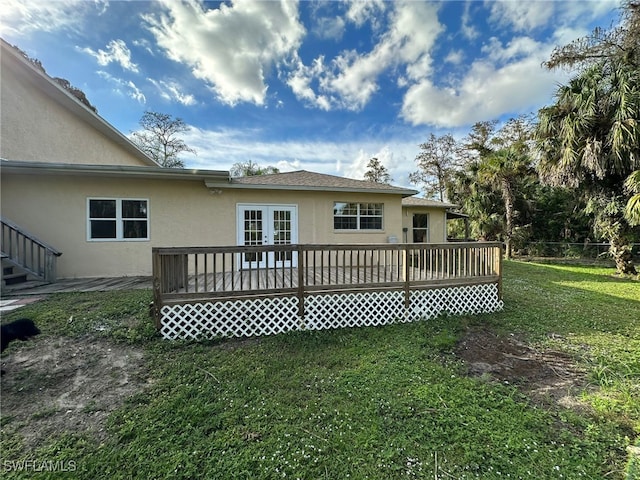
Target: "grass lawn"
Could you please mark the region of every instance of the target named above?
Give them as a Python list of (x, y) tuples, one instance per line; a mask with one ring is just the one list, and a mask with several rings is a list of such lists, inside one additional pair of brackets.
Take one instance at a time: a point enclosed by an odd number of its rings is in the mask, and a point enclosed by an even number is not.
[[(104, 418), (102, 436), (70, 427), (29, 444), (24, 435), (40, 418), (65, 415), (55, 404), (25, 419), (1, 413), (2, 466), (4, 478), (162, 479), (167, 478), (273, 479), (278, 478), (324, 479), (477, 478), (568, 479), (635, 478), (626, 449), (640, 438), (640, 282), (613, 278), (607, 268), (504, 262), (504, 311), (493, 315), (454, 317), (383, 327), (295, 333), (255, 339), (192, 343), (163, 341), (156, 336), (148, 316), (149, 291), (55, 295), (7, 315), (3, 322), (22, 316), (32, 317), (44, 332), (35, 342), (13, 344), (2, 357), (37, 355), (40, 341), (108, 342), (114, 349), (127, 347), (143, 352), (144, 369), (138, 375), (139, 387)], [(505, 338), (514, 337), (536, 349), (566, 352), (585, 376), (574, 407), (533, 401), (519, 386), (493, 380), (489, 376), (471, 377), (455, 351), (460, 337), (481, 326)], [(1, 394), (29, 401), (26, 391), (38, 396), (52, 381), (44, 374), (34, 376), (27, 369), (4, 376)], [(55, 461), (69, 472), (16, 469), (16, 460)], [(100, 398), (95, 399), (87, 414), (99, 414)]]

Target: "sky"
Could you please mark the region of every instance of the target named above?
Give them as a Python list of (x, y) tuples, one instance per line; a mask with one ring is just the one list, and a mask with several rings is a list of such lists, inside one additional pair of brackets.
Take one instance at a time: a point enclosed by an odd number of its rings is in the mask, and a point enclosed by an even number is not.
[(205, 2), (198, 0), (119, 1), (109, 0), (0, 0), (0, 37), (40, 61), (50, 76), (65, 78), (83, 91), (103, 119), (128, 136), (137, 129), (144, 111), (154, 111), (180, 118), (191, 128), (182, 138), (198, 153), (181, 155), (188, 168), (226, 170), (236, 163), (249, 161), (285, 171), (306, 170), (362, 180), (368, 161), (375, 156), (388, 169), (395, 185), (414, 188), (408, 174), (417, 170), (415, 159), (430, 134), (463, 138), (476, 121), (495, 120), (502, 122), (552, 103), (555, 89), (571, 77), (571, 71), (548, 71), (541, 66), (556, 46), (564, 45), (598, 27), (608, 28), (617, 21), (620, 0), (398, 1), (367, 0), (345, 1), (243, 1)]

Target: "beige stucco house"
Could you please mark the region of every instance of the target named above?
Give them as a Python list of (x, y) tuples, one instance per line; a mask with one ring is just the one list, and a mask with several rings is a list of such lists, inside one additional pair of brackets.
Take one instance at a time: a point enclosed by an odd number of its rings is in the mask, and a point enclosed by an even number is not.
[[(57, 277), (127, 276), (151, 274), (151, 247), (300, 243), (339, 244), (405, 242), (446, 242), (446, 212), (452, 205), (412, 198), (414, 190), (304, 171), (231, 179), (227, 171), (162, 168), (144, 154), (124, 135), (62, 88), (15, 49), (2, 40), (0, 92), (0, 141), (1, 217), (62, 253), (57, 262)], [(7, 239), (3, 232), (3, 251)]]

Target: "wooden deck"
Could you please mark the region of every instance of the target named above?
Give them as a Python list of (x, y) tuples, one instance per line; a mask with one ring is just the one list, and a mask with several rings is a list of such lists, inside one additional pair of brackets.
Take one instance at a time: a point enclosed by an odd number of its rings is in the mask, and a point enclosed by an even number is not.
[(152, 277), (148, 276), (132, 276), (130, 277), (115, 277), (60, 279), (53, 283), (46, 283), (39, 281), (33, 281), (2, 287), (0, 294), (3, 297), (30, 296), (43, 295), (57, 293), (82, 292), (107, 291), (139, 289), (152, 289)]
[(443, 313), (454, 314), (492, 312), (502, 308), (501, 277), (502, 245), (498, 243), (472, 242), (464, 244), (409, 244), (299, 245), (153, 248), (153, 316), (164, 339), (268, 335), (287, 331), (377, 325), (431, 318)]

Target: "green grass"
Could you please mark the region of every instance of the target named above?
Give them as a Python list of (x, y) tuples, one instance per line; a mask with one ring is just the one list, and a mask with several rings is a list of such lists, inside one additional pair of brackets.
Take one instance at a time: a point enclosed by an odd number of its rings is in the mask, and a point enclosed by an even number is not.
[[(383, 327), (285, 334), (256, 341), (168, 342), (156, 338), (147, 315), (150, 292), (61, 294), (8, 315), (33, 317), (46, 335), (99, 336), (144, 347), (151, 383), (108, 418), (108, 439), (103, 443), (67, 432), (50, 439), (36, 452), (25, 452), (19, 437), (2, 427), (2, 459), (43, 458), (76, 463), (77, 467), (67, 478), (108, 479), (150, 478), (275, 479), (517, 478), (528, 479), (624, 478), (626, 447), (640, 436), (640, 283), (611, 277), (611, 270), (592, 267), (546, 265), (506, 262), (504, 283), (505, 311), (477, 317), (444, 317), (424, 322)], [(587, 371), (594, 387), (583, 394), (589, 410), (546, 409), (533, 404), (514, 387), (467, 377), (451, 350), (466, 326), (484, 324), (503, 334), (514, 333), (530, 343), (569, 351)], [(5, 472), (5, 478), (33, 478), (34, 473)], [(64, 478), (65, 473), (41, 473), (35, 478)]]

